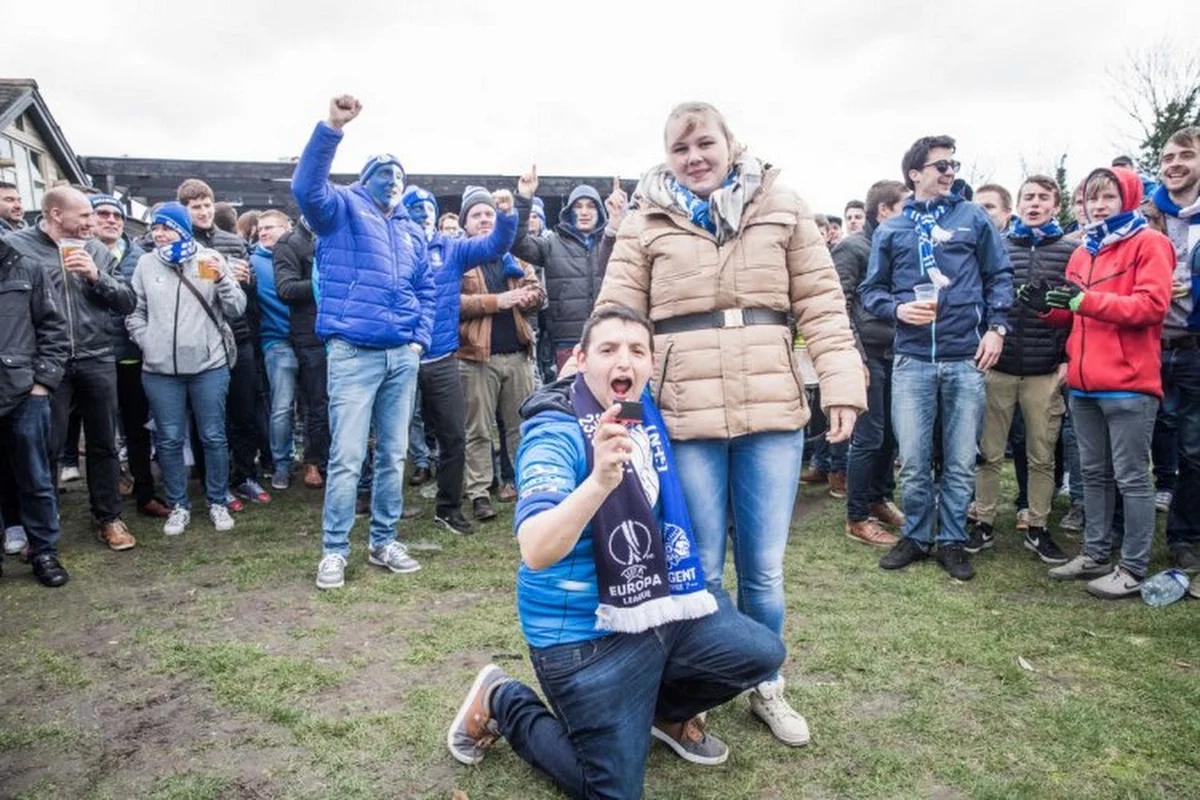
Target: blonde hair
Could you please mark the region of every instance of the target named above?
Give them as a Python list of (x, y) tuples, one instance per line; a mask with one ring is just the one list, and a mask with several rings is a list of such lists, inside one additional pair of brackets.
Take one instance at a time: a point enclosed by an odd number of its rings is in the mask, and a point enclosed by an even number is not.
[(722, 113), (709, 103), (698, 101), (680, 103), (672, 109), (667, 118), (664, 128), (664, 147), (668, 147), (670, 143), (667, 138), (671, 125), (680, 120), (686, 120), (686, 125), (681, 134), (685, 136), (691, 133), (702, 118), (708, 117), (715, 120), (725, 137), (732, 154), (736, 141)]

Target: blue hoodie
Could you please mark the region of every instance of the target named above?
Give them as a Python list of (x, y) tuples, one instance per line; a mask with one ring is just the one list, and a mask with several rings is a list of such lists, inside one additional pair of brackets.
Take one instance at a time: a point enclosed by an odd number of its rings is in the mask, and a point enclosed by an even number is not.
[(414, 343), (429, 349), (433, 316), (427, 311), (435, 305), (435, 286), (424, 249), (424, 231), (410, 220), (401, 202), (389, 212), (381, 210), (358, 181), (349, 187), (333, 185), (328, 179), (335, 152), (344, 134), (321, 121), (316, 127), (297, 164), (292, 181), (292, 190), (300, 209), (318, 238), (316, 260), (320, 265), (320, 293), (317, 303), (316, 332), (324, 341), (337, 336), (356, 346), (379, 349), (392, 348)]
[(263, 352), (274, 346), (288, 343), (290, 332), (290, 316), (288, 306), (281, 301), (277, 293), (274, 270), (273, 252), (258, 243), (250, 255), (250, 263), (256, 277), (256, 292), (259, 303), (260, 319), (259, 329)]
[[(939, 270), (952, 282), (940, 292), (936, 322), (925, 326), (913, 326), (896, 319), (896, 306), (914, 300), (914, 286), (931, 282), (921, 265), (916, 224), (902, 213), (881, 223), (874, 234), (866, 276), (857, 290), (864, 307), (873, 315), (896, 323), (895, 353), (930, 362), (974, 359), (982, 335), (990, 325), (1006, 325), (1013, 299), (1012, 268), (1002, 234), (997, 231), (981, 207), (954, 193), (941, 199), (948, 207), (937, 225), (951, 235), (948, 241), (935, 245), (934, 256)], [(905, 201), (905, 209), (915, 204), (911, 197)]]

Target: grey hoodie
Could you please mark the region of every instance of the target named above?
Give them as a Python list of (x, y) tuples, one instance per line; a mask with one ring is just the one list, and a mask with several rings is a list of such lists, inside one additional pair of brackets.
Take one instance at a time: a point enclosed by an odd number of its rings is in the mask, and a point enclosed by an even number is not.
[[(196, 256), (177, 267), (164, 262), (153, 252), (142, 255), (133, 274), (132, 283), (137, 301), (136, 308), (125, 320), (132, 341), (143, 351), (143, 371), (166, 375), (194, 375), (224, 366), (227, 362), (222, 335), (193, 293), (184, 286), (180, 278), (180, 269), (199, 290), (215, 313), (223, 321), (240, 317), (246, 309), (246, 295), (230, 274), (224, 260), (217, 251), (201, 247)], [(201, 254), (221, 258), (223, 277), (218, 282), (203, 280), (199, 277), (197, 259)]]

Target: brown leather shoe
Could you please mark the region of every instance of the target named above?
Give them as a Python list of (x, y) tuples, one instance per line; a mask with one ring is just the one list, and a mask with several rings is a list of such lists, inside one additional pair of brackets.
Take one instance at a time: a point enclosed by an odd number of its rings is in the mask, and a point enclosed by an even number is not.
[(828, 474), (829, 490), (829, 496), (840, 499), (846, 496), (846, 472), (833, 472)]
[(123, 474), (119, 477), (118, 488), (119, 496), (126, 499), (132, 495), (134, 488), (134, 480), (128, 476)]
[(146, 503), (138, 506), (138, 513), (153, 518), (165, 519), (169, 517), (171, 509), (159, 498), (155, 497)]
[(498, 501), (506, 503), (516, 501), (518, 495), (515, 487), (511, 484), (505, 483), (498, 492)]
[(303, 470), (303, 474), (302, 481), (304, 486), (311, 489), (320, 489), (324, 487), (325, 482), (318, 467), (313, 464), (305, 464)]
[(800, 479), (803, 484), (819, 484), (827, 482), (828, 478), (826, 473), (814, 467), (810, 467), (803, 472)]
[(846, 534), (851, 539), (870, 546), (881, 547), (892, 547), (900, 540), (897, 536), (887, 531), (873, 520), (866, 520), (855, 522), (847, 521), (846, 526)]
[(136, 544), (136, 539), (130, 532), (123, 521), (119, 518), (115, 518), (98, 526), (98, 538), (107, 544), (109, 548), (115, 551), (123, 551), (133, 548)]
[(879, 502), (873, 503), (869, 506), (870, 515), (883, 524), (894, 527), (902, 527), (905, 521), (905, 516), (892, 500), (884, 500)]
[(428, 482), (431, 476), (430, 469), (423, 467), (418, 467), (413, 470), (408, 480), (409, 486), (420, 486)]
[(418, 518), (423, 515), (423, 510), (421, 507), (412, 505), (406, 505), (402, 513), (402, 519), (408, 520)]

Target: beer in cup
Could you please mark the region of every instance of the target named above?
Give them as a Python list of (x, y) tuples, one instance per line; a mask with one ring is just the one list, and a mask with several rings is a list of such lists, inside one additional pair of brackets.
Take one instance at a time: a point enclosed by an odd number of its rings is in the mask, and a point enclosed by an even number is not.
[(938, 298), (938, 289), (934, 284), (930, 283), (916, 285), (914, 288), (915, 302), (936, 307)]
[(211, 254), (203, 254), (198, 259), (198, 275), (200, 279), (210, 281), (217, 281), (220, 277), (220, 260), (218, 256)]
[(85, 244), (84, 240), (72, 238), (65, 238), (58, 241), (58, 248), (60, 253), (60, 257), (64, 267), (66, 261), (73, 253), (84, 250)]

